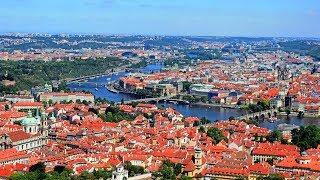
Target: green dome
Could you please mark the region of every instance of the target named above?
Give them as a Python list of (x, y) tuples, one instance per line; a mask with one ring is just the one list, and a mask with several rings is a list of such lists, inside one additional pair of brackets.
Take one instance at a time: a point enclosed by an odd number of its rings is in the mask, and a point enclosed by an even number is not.
[(32, 112), (30, 111), (29, 110), (27, 118), (23, 119), (21, 123), (23, 126), (32, 126), (40, 124), (40, 119), (38, 118), (36, 118), (32, 116)]

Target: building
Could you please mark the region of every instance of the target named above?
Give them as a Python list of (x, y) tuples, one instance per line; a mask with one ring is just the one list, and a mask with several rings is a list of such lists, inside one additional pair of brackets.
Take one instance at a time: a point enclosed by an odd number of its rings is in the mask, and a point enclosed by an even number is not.
[(52, 86), (47, 84), (43, 85), (45, 86), (39, 86), (31, 88), (31, 95), (36, 98), (41, 94), (44, 93), (48, 93), (52, 92)]
[(11, 164), (21, 163), (22, 164), (28, 164), (29, 160), (29, 155), (24, 151), (18, 151), (17, 149), (13, 148), (8, 148), (10, 149), (0, 150), (0, 165)]
[(43, 105), (42, 104), (41, 102), (18, 102), (13, 104), (13, 109), (14, 109), (18, 111), (23, 111), (36, 110), (41, 109)]
[(204, 96), (208, 96), (210, 91), (212, 90), (214, 86), (213, 85), (203, 84), (192, 84), (190, 87), (190, 93), (191, 95)]
[(132, 90), (142, 89), (144, 88), (146, 84), (141, 80), (135, 77), (124, 77), (120, 79), (119, 82), (120, 87), (121, 87), (125, 90), (131, 91)]
[(40, 148), (46, 144), (47, 144), (48, 130), (47, 118), (45, 114), (43, 113), (40, 118), (37, 112), (36, 117), (33, 117), (31, 111), (29, 111), (27, 117), (21, 121), (21, 124), (23, 128), (23, 130), (14, 131), (5, 133), (0, 136), (0, 149), (16, 148), (18, 151), (27, 150), (32, 150)]
[(52, 103), (56, 103), (63, 102), (63, 101), (68, 102), (73, 101), (71, 102), (76, 102), (77, 100), (90, 102), (94, 102), (94, 96), (90, 93), (75, 92), (69, 93), (64, 93), (60, 92), (62, 93), (43, 93), (39, 95), (39, 98), (41, 102), (47, 102), (52, 101)]
[(290, 145), (282, 144), (278, 142), (274, 143), (260, 143), (253, 149), (252, 154), (253, 158), (253, 162), (262, 162), (270, 160), (282, 160), (288, 156), (297, 156), (300, 154), (299, 149), (298, 147), (294, 145)]
[(13, 103), (22, 102), (34, 102), (34, 98), (30, 96), (26, 96), (14, 95), (6, 95), (2, 98)]

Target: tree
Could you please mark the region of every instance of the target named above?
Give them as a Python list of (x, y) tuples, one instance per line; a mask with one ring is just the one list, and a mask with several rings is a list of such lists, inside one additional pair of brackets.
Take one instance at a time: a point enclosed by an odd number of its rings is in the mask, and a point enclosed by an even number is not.
[(31, 166), (30, 165), (29, 171), (30, 173), (29, 174), (30, 176), (34, 176), (36, 180), (37, 179), (38, 180), (45, 179), (46, 176), (45, 171), (45, 166), (43, 162), (38, 162), (40, 163), (35, 164)]
[(99, 116), (97, 117), (100, 117), (103, 121), (107, 122), (107, 119), (106, 114), (102, 113), (101, 113), (97, 115)]
[(217, 128), (209, 128), (207, 132), (207, 135), (212, 138), (212, 140), (214, 144), (218, 144), (219, 142), (223, 140), (227, 140), (227, 138), (223, 135), (222, 131)]
[(52, 98), (51, 100), (50, 98), (48, 102), (49, 106), (52, 106), (53, 104)]
[(174, 164), (167, 160), (165, 162), (164, 160), (162, 167), (160, 171), (163, 179), (176, 179), (176, 176), (173, 170), (173, 168)]
[(205, 129), (204, 126), (200, 126), (199, 129), (200, 134), (201, 133), (205, 133)]
[(302, 117), (303, 119), (304, 113), (302, 111), (299, 111), (297, 117), (301, 119)]
[(38, 171), (44, 173), (45, 171), (45, 166), (43, 162), (38, 162), (40, 163), (35, 164), (31, 166), (30, 165), (29, 172), (34, 172)]
[(193, 127), (196, 127), (200, 125), (200, 121), (196, 121), (193, 123)]
[(200, 120), (200, 121), (202, 125), (210, 123), (211, 121), (205, 117), (202, 117)]
[(83, 99), (82, 104), (87, 105), (91, 104), (87, 101), (85, 100), (84, 100)]
[(302, 151), (303, 151), (310, 148), (316, 148), (320, 143), (320, 128), (314, 125), (311, 125), (307, 126), (301, 126), (300, 129), (296, 129), (292, 130), (292, 143), (300, 147)]
[(65, 180), (70, 180), (71, 178), (72, 172), (73, 174), (72, 170), (70, 170), (66, 168), (64, 167), (66, 166), (59, 166), (59, 165), (54, 167), (54, 171), (46, 174), (46, 180), (54, 180), (58, 179)]
[(145, 171), (143, 167), (139, 166), (133, 165), (129, 162), (125, 162), (125, 164), (124, 168), (129, 171), (128, 172), (128, 173), (130, 177), (132, 177), (138, 174), (143, 174)]
[(244, 180), (247, 179), (242, 176), (239, 176), (234, 179), (236, 180)]
[(208, 97), (204, 96), (203, 96), (200, 98), (201, 102), (206, 103), (208, 101)]
[(268, 176), (264, 176), (266, 177), (260, 176), (256, 179), (258, 180), (283, 180), (285, 179), (281, 176), (277, 174), (271, 174)]
[(80, 99), (76, 99), (76, 103), (79, 104), (81, 104), (81, 100)]
[(140, 103), (138, 102), (133, 102), (130, 104), (134, 107), (135, 107)]
[(280, 141), (283, 139), (282, 133), (278, 130), (275, 130), (271, 132), (267, 137), (267, 139), (269, 142)]
[(66, 170), (66, 167), (64, 166), (58, 165), (54, 167), (54, 171), (59, 173), (59, 174)]
[(183, 176), (185, 175), (181, 176), (180, 180), (192, 180), (192, 178), (187, 176)]
[[(112, 112), (108, 112), (105, 119), (107, 122), (114, 122), (115, 120), (113, 116), (113, 113)], [(102, 115), (102, 117), (103, 117), (103, 116)]]
[(53, 90), (57, 92), (70, 92), (70, 88), (69, 90), (67, 83), (64, 81), (59, 84), (57, 89), (54, 88)]
[(182, 171), (182, 164), (179, 163), (175, 164), (167, 160), (165, 160), (162, 165), (159, 171), (157, 172), (152, 173), (153, 176), (162, 179), (166, 179), (175, 180), (178, 175), (179, 177)]
[(192, 83), (187, 81), (183, 81), (185, 82), (182, 82), (183, 86), (183, 91), (188, 92), (190, 89), (190, 85), (191, 87)]
[(177, 177), (182, 171), (182, 164), (178, 163), (174, 165), (174, 173)]
[(48, 103), (47, 101), (42, 101), (43, 106), (46, 107), (47, 107)]
[[(126, 61), (117, 58), (111, 57), (101, 58), (89, 59), (85, 61), (78, 59), (71, 61), (49, 61), (44, 63), (43, 61), (0, 61), (0, 68), (1, 66), (0, 74), (7, 71), (11, 74), (16, 82), (16, 85), (13, 87), (2, 87), (0, 82), (0, 92), (4, 91), (8, 93), (11, 92), (30, 89), (30, 88), (52, 82), (52, 80), (60, 80), (60, 82), (67, 78), (72, 78), (91, 75), (103, 73), (108, 69), (119, 66)], [(54, 89), (56, 91), (62, 90), (67, 91), (67, 86), (65, 82), (62, 82), (59, 87)], [(69, 48), (72, 46), (66, 46), (62, 48)], [(30, 49), (29, 47), (25, 47), (24, 50)]]
[(112, 172), (101, 169), (97, 170), (99, 171), (93, 171), (93, 176), (94, 174), (95, 179), (100, 179), (102, 178), (104, 180), (110, 179), (112, 176)]
[(37, 173), (32, 172), (24, 173), (26, 174), (19, 172), (17, 172), (15, 173), (8, 178), (11, 180), (40, 180), (40, 178), (39, 178)]
[(95, 178), (93, 174), (88, 172), (89, 171), (85, 171), (81, 173), (77, 178), (77, 179), (84, 180), (94, 180)]
[(5, 111), (8, 111), (10, 108), (8, 104), (5, 104)]
[(120, 137), (119, 142), (120, 143), (124, 142), (126, 140), (125, 137), (121, 136), (123, 137)]
[(291, 113), (291, 111), (288, 107), (287, 109), (286, 107), (285, 112), (287, 116), (288, 117)]

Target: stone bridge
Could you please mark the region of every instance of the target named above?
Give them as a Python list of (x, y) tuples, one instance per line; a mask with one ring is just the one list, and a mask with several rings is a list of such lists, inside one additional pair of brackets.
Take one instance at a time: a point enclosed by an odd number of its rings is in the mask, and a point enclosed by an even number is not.
[[(158, 102), (164, 100), (170, 100), (174, 101), (174, 99), (170, 99), (174, 96), (165, 96), (165, 97), (149, 98), (138, 99), (123, 101), (124, 104), (128, 104), (136, 102), (147, 102), (145, 103), (153, 101)], [(119, 104), (122, 102), (117, 102), (117, 104)]]
[(240, 120), (246, 119), (244, 120), (249, 120), (250, 118), (254, 119), (255, 118), (269, 118), (274, 116), (278, 114), (278, 111), (275, 109), (272, 109), (268, 110), (252, 113), (249, 114), (236, 117), (234, 118)]

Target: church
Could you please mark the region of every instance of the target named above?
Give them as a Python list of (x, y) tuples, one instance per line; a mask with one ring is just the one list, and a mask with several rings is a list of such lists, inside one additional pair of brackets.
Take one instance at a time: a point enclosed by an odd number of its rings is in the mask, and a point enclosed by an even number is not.
[(28, 116), (24, 119), (21, 122), (22, 130), (7, 132), (0, 135), (0, 150), (11, 148), (15, 148), (19, 151), (28, 150), (26, 151), (31, 151), (35, 149), (40, 148), (45, 145), (47, 144), (48, 139), (48, 128), (47, 115), (43, 112), (40, 116), (39, 111), (38, 109), (36, 112), (36, 116), (34, 117), (31, 111), (28, 112)]

